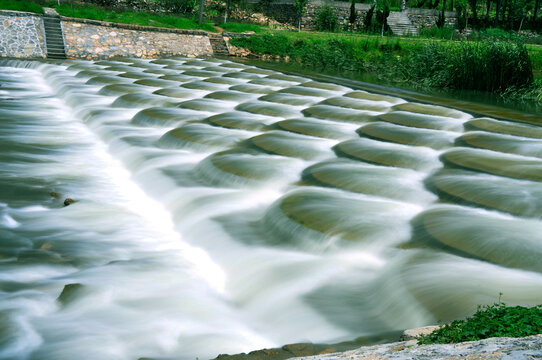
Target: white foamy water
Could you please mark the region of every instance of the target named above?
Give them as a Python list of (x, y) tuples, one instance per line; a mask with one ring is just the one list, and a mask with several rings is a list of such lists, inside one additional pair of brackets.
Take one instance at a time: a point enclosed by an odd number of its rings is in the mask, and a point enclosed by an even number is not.
[[(528, 126), (496, 120), (476, 121), (467, 113), (359, 91), (222, 60), (173, 58), (168, 60), (72, 61), (56, 64), (4, 61), (0, 70), (0, 359), (201, 359), (303, 341), (329, 343), (382, 334), (470, 315), (478, 304), (496, 302), (501, 292), (508, 303), (529, 305), (542, 302), (539, 234), (542, 227), (539, 199), (542, 164), (538, 139), (520, 146)], [(66, 197), (76, 201), (64, 207)], [(464, 130), (464, 122), (477, 128)]]

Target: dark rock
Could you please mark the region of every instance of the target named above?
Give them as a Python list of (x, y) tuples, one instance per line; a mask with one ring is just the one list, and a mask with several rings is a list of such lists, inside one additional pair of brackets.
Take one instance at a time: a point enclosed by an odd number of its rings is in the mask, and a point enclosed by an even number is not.
[(55, 192), (50, 192), (49, 194), (56, 199), (60, 199), (61, 197), (61, 195), (59, 193)]
[(76, 202), (76, 201), (70, 198), (66, 198), (64, 201), (64, 206), (68, 206), (73, 203)]
[(83, 285), (79, 283), (72, 283), (74, 284), (69, 284), (65, 285), (61, 293), (57, 299), (58, 302), (65, 306), (77, 299), (79, 297), (80, 297), (84, 290), (84, 285)]

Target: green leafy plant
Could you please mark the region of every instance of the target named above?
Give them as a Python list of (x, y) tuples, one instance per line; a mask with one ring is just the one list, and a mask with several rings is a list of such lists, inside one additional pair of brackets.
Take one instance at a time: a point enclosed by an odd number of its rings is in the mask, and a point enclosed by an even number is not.
[(328, 5), (323, 5), (318, 11), (316, 20), (316, 24), (315, 28), (320, 31), (332, 31), (332, 32), (336, 30), (338, 25), (338, 20), (336, 15), (334, 12), (332, 7)]
[(474, 341), (494, 337), (523, 337), (542, 333), (542, 305), (529, 308), (520, 306), (510, 307), (501, 302), (495, 304), (479, 307), (477, 311), (473, 316), (463, 320), (457, 320), (438, 329), (427, 335), (423, 335), (418, 338), (419, 344), (455, 343), (469, 341)]

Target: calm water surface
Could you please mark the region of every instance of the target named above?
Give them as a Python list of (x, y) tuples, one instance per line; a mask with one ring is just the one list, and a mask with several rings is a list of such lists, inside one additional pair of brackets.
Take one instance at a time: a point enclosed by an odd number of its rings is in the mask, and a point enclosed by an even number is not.
[[(376, 94), (331, 82), (323, 82), (226, 60), (173, 58), (160, 60), (68, 61), (57, 63), (3, 61), (0, 72), (0, 359), (196, 359), (304, 341), (330, 343), (446, 321), (473, 313), (478, 305), (502, 300), (511, 304), (532, 305), (542, 303), (542, 128), (537, 114), (522, 113), (512, 121), (448, 107), (424, 104), (393, 92)], [(68, 207), (62, 205), (67, 197), (76, 201)]]

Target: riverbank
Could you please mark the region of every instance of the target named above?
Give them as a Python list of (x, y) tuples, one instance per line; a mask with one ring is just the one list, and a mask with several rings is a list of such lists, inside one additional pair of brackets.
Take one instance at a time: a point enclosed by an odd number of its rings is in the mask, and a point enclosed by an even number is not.
[[(538, 359), (542, 351), (542, 334), (520, 338), (504, 337), (487, 338), (483, 340), (449, 344), (418, 345), (417, 340), (409, 338), (404, 341), (398, 341), (359, 347), (349, 350), (340, 350), (341, 345), (291, 344), (278, 348), (257, 350), (247, 354), (243, 353), (232, 355), (219, 355), (215, 360), (283, 360), (287, 359), (308, 360), (409, 360), (429, 359), (434, 360), (444, 359), (449, 360), (497, 360), (502, 359), (527, 360)], [(415, 332), (420, 329), (411, 329), (404, 332)]]
[(341, 353), (325, 354), (309, 357), (297, 358), (297, 360), (336, 360), (340, 359), (373, 360), (396, 360), (427, 359), (436, 360), (440, 359), (453, 360), (494, 360), (503, 359), (526, 360), (539, 359), (542, 352), (542, 335), (537, 335), (523, 338), (493, 338), (477, 341), (454, 344), (426, 345), (417, 345), (415, 340), (367, 347), (363, 347), (358, 349)]
[(542, 102), (542, 80), (539, 76), (542, 68), (542, 47), (507, 41), (430, 41), (426, 39), (400, 38), (358, 37), (326, 34), (300, 35), (274, 33), (247, 37), (231, 38), (231, 52), (239, 56), (251, 56), (270, 62), (282, 62), (319, 71), (330, 71), (373, 74), (377, 80), (391, 82), (398, 87), (404, 83), (415, 84), (420, 90), (429, 90), (433, 88), (442, 88), (476, 90), (501, 93), (508, 97), (523, 100)]

